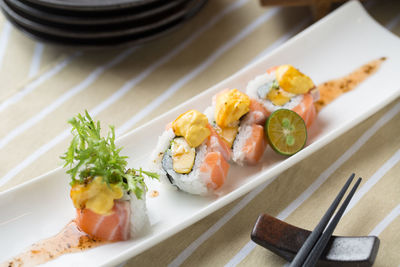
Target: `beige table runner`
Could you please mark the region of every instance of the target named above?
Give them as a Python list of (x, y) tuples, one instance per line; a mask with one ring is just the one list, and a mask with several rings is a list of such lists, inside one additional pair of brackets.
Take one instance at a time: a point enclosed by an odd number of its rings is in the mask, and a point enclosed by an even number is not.
[(2, 14), (0, 17), (0, 77), (1, 83), (0, 98), (0, 102), (3, 101), (17, 92), (23, 85), (27, 85), (29, 80), (34, 78), (46, 69), (51, 67), (62, 59), (68, 54), (72, 52), (71, 49), (67, 48), (62, 49), (36, 42), (28, 38), (19, 31), (12, 27), (11, 23), (7, 21)]
[[(167, 37), (138, 48), (128, 48), (103, 52), (96, 51), (88, 52), (61, 49), (32, 41), (14, 29), (1, 16), (0, 23), (0, 77), (2, 81), (0, 93), (0, 190), (4, 190), (60, 166), (59, 156), (63, 153), (70, 139), (66, 120), (87, 108), (103, 125), (114, 124), (120, 136), (197, 94), (236, 72), (261, 55), (267, 53), (310, 24), (310, 14), (306, 8), (261, 8), (256, 0), (210, 0), (201, 12), (185, 25)], [(259, 213), (267, 213), (304, 228), (313, 228), (350, 173), (355, 172), (364, 178), (358, 200), (343, 218), (335, 233), (341, 235), (379, 235), (381, 243), (376, 266), (400, 266), (400, 182), (398, 174), (400, 170), (400, 99), (397, 100), (327, 146), (254, 191), (127, 262), (125, 266), (222, 266), (226, 264), (244, 266), (278, 266), (284, 264), (283, 260), (249, 241), (249, 233)], [(400, 34), (400, 1), (373, 0), (366, 3), (369, 12), (383, 25), (398, 35)]]

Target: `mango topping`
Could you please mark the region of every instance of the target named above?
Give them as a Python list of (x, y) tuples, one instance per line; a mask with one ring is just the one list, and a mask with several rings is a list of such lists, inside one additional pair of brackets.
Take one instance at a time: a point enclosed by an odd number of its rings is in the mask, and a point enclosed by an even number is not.
[(174, 139), (172, 144), (171, 147), (173, 163), (173, 168), (175, 172), (185, 174), (190, 173), (194, 164), (195, 158), (195, 148), (190, 147), (186, 141), (183, 137), (179, 137)]
[(239, 129), (239, 126), (237, 126), (222, 128), (217, 126), (216, 128), (216, 132), (221, 136), (223, 141), (231, 148), (236, 137)]
[(74, 185), (71, 189), (70, 195), (73, 202), (75, 208), (80, 209), (87, 208), (96, 213), (102, 215), (106, 215), (110, 213), (114, 205), (114, 200), (122, 198), (123, 192), (120, 186), (111, 184), (107, 186), (107, 183), (103, 181), (102, 177), (97, 176), (88, 184), (78, 184)]
[(221, 93), (217, 96), (216, 101), (215, 112), (214, 114), (217, 125), (222, 128), (236, 126), (239, 119), (244, 115), (249, 112), (250, 108), (250, 98), (245, 94), (241, 92), (236, 89), (232, 89)]
[(178, 136), (183, 136), (187, 142), (191, 147), (196, 147), (200, 145), (211, 133), (207, 127), (208, 121), (207, 117), (203, 114), (196, 110), (190, 110), (180, 115), (172, 124), (173, 132)]
[(285, 105), (286, 103), (290, 101), (291, 97), (295, 96), (281, 89), (272, 89), (268, 92), (267, 96), (267, 100), (268, 98), (274, 105), (281, 106)]
[(314, 83), (309, 77), (302, 73), (291, 65), (280, 65), (276, 70), (276, 78), (278, 82), (280, 87), (287, 92), (295, 94), (303, 94), (307, 93), (310, 89), (314, 87)]

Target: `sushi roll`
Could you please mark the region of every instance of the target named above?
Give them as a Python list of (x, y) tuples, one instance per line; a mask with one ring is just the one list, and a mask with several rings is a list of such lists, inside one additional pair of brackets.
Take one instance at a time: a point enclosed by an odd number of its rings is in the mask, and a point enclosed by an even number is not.
[(270, 69), (264, 74), (258, 76), (253, 80), (249, 82), (246, 91), (249, 96), (255, 99), (264, 106), (267, 111), (267, 117), (276, 110), (284, 108), (293, 110), (301, 116), (309, 128), (316, 117), (316, 110), (313, 103), (318, 100), (319, 96), (318, 91), (313, 82), (309, 77), (302, 73), (291, 65), (282, 65)]
[(126, 157), (119, 155), (121, 148), (116, 147), (114, 142), (115, 136), (113, 126), (106, 139), (100, 136), (100, 123), (95, 124), (87, 111), (85, 116), (79, 115), (71, 120), (73, 137), (69, 149), (61, 158), (65, 160), (64, 167), (68, 167), (67, 173), (71, 176), (71, 184), (70, 196), (76, 211), (76, 223), (79, 228), (93, 238), (105, 241), (122, 241), (137, 236), (149, 223), (146, 210), (145, 197), (147, 189), (144, 182), (144, 175), (153, 178), (157, 178), (156, 174), (141, 170), (126, 169), (127, 164)]
[(191, 194), (200, 195), (208, 195), (212, 194), (224, 184), (229, 170), (229, 165), (227, 161), (230, 157), (230, 150), (210, 125), (205, 115), (196, 110), (190, 110), (180, 115), (175, 121), (167, 125), (166, 130), (159, 138), (157, 146), (152, 155), (152, 170), (159, 174), (161, 181), (165, 184), (174, 187)]
[(232, 161), (240, 165), (244, 165), (248, 164), (253, 165), (259, 162), (267, 146), (267, 142), (264, 134), (263, 125), (267, 117), (267, 112), (262, 104), (236, 89), (226, 89), (214, 96), (212, 102), (212, 106), (206, 109), (205, 112), (211, 125), (222, 138), (231, 150)]
[(107, 241), (120, 241), (127, 240), (138, 235), (143, 228), (149, 223), (146, 211), (145, 198), (145, 193), (139, 198), (135, 195), (115, 184), (107, 185), (102, 176), (96, 176), (95, 178), (82, 184), (78, 183), (73, 185), (71, 191), (70, 195), (76, 210), (76, 217), (75, 222), (80, 229), (92, 237)]

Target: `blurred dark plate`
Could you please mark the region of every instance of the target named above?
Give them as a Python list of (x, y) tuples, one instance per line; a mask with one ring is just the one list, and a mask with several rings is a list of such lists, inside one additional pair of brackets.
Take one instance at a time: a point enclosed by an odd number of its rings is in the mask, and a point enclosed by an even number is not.
[[(8, 0), (1, 0), (0, 4), (5, 12), (16, 21), (20, 24), (28, 28), (48, 34), (56, 35), (61, 37), (82, 38), (90, 38), (113, 37), (145, 31), (155, 27), (158, 27), (182, 16), (188, 11), (196, 0), (186, 0), (181, 4), (165, 12), (148, 17), (144, 19), (112, 24), (113, 23), (94, 25), (83, 25), (75, 24), (69, 25), (61, 23), (48, 22), (24, 13), (17, 10), (8, 5)], [(88, 18), (90, 21), (92, 18)]]
[(75, 25), (79, 27), (85, 25), (95, 27), (102, 25), (106, 26), (123, 23), (131, 22), (150, 23), (155, 16), (161, 16), (180, 8), (188, 1), (186, 0), (181, 0), (169, 1), (164, 4), (161, 4), (151, 9), (141, 10), (143, 9), (130, 9), (128, 14), (125, 9), (119, 13), (114, 12), (110, 14), (106, 13), (99, 16), (99, 12), (95, 15), (86, 13), (85, 14), (79, 13), (69, 14), (71, 15), (63, 14), (59, 14), (55, 13), (51, 10), (41, 8), (19, 0), (4, 0), (9, 7), (22, 16), (34, 21), (40, 22), (49, 25), (66, 25), (71, 26)]
[[(197, 0), (191, 9), (187, 10), (186, 14), (178, 19), (168, 23), (144, 32), (126, 35), (115, 38), (111, 38), (107, 37), (91, 39), (79, 38), (62, 37), (50, 34), (47, 34), (40, 31), (25, 27), (17, 21), (2, 9), (3, 12), (9, 21), (16, 27), (31, 38), (44, 42), (54, 44), (61, 46), (74, 46), (75, 48), (86, 49), (97, 49), (126, 46), (131, 45), (139, 45), (165, 35), (176, 29), (178, 27), (184, 22), (191, 18), (203, 7), (207, 0)], [(0, 0), (0, 4), (4, 6), (4, 2)]]
[(163, 2), (164, 4), (166, 0), (24, 0), (26, 1), (40, 6), (47, 7), (55, 9), (77, 11), (89, 11), (93, 12), (100, 11), (107, 11), (135, 7), (151, 6), (158, 5)]
[(16, 22), (25, 28), (41, 33), (58, 37), (69, 38), (88, 39), (111, 38), (116, 38), (140, 33), (159, 28), (183, 17), (194, 8), (198, 5), (199, 0), (192, 0), (180, 10), (177, 12), (160, 18), (156, 21), (149, 24), (137, 26), (135, 23), (129, 23), (118, 25), (118, 27), (108, 27), (106, 28), (98, 27), (97, 31), (90, 30), (82, 28), (78, 30), (66, 27), (49, 26), (38, 22), (32, 21), (27, 18), (23, 17), (6, 4), (5, 0), (0, 0), (0, 4), (4, 12)]
[(144, 13), (150, 10), (156, 9), (165, 4), (174, 2), (180, 0), (168, 0), (170, 1), (161, 0), (144, 5), (130, 6), (120, 6), (119, 8), (107, 9), (82, 9), (84, 10), (78, 9), (72, 10), (63, 8), (59, 6), (54, 7), (50, 7), (45, 5), (40, 5), (35, 3), (30, 0), (17, 0), (36, 9), (42, 10), (52, 14), (72, 16), (91, 17), (105, 17), (115, 15), (123, 15), (121, 14), (129, 15), (133, 13), (137, 14), (138, 13)]

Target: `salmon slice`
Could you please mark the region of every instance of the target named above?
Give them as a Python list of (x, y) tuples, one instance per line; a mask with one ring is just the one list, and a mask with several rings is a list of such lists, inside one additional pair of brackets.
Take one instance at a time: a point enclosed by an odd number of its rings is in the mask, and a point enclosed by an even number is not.
[(316, 118), (316, 110), (314, 104), (314, 100), (311, 94), (307, 93), (308, 94), (304, 94), (303, 101), (302, 99), (301, 103), (292, 109), (294, 111), (302, 117), (308, 129)]
[(226, 142), (224, 142), (222, 138), (209, 123), (207, 126), (209, 129), (211, 133), (207, 140), (207, 147), (209, 152), (220, 152), (226, 161), (229, 161), (231, 157), (231, 151), (229, 147)]
[(264, 133), (264, 129), (262, 125), (252, 124), (254, 125), (250, 125), (251, 129), (251, 133), (247, 139), (246, 140), (241, 150), (241, 151), (244, 155), (243, 159), (243, 163), (253, 165), (258, 163), (262, 157), (267, 146), (267, 141)]
[(102, 240), (109, 241), (119, 241), (128, 240), (130, 237), (130, 205), (129, 201), (121, 201), (115, 200), (114, 205), (112, 211), (110, 215), (101, 215), (94, 212), (89, 209), (77, 209), (77, 213), (76, 222), (79, 228), (83, 231), (88, 234), (92, 237), (98, 238)]
[(201, 176), (208, 180), (207, 185), (208, 188), (214, 190), (220, 188), (224, 183), (226, 179), (229, 169), (229, 165), (220, 152), (210, 152), (206, 154), (203, 162), (200, 167)]
[(252, 98), (250, 98), (250, 109), (248, 113), (246, 115), (243, 121), (244, 123), (249, 124), (256, 124), (263, 125), (270, 114), (267, 109), (266, 109), (262, 103)]
[(280, 65), (269, 68), (266, 72), (269, 74), (273, 73), (275, 70), (276, 72), (276, 70), (279, 66)]

